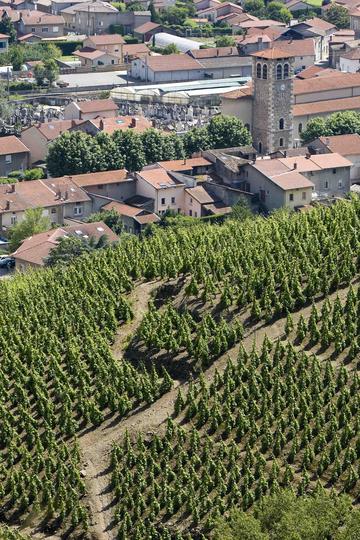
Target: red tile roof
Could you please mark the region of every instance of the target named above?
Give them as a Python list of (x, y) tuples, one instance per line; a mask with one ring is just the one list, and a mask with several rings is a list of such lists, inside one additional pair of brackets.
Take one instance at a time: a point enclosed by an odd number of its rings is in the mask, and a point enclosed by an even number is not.
[(360, 154), (360, 134), (343, 134), (345, 135), (340, 135), (324, 137), (320, 137), (319, 140), (332, 152), (338, 153), (344, 156)]
[(83, 120), (57, 120), (52, 122), (40, 123), (25, 129), (24, 132), (30, 129), (34, 129), (34, 128), (38, 129), (42, 136), (46, 138), (48, 142), (51, 141), (58, 137), (62, 133), (68, 130), (75, 125), (77, 125), (83, 122)]
[(0, 137), (0, 155), (6, 155), (20, 153), (29, 152), (29, 149), (15, 136), (8, 136), (4, 137)]
[(137, 215), (142, 212), (143, 212), (143, 208), (134, 207), (130, 205), (122, 203), (116, 201), (112, 201), (102, 207), (102, 210), (114, 210), (120, 214), (129, 217), (133, 217)]
[(187, 54), (170, 54), (172, 55), (158, 56), (151, 56), (147, 57), (147, 64), (150, 69), (155, 72), (162, 72), (182, 70), (201, 70), (202, 68), (201, 64), (196, 60)]
[(331, 113), (333, 112), (349, 110), (360, 110), (360, 96), (355, 96), (355, 97), (339, 99), (327, 100), (317, 102), (313, 102), (301, 104), (295, 104), (293, 107), (293, 114), (295, 117), (319, 114)]
[(137, 174), (145, 181), (151, 185), (156, 189), (159, 189), (179, 186), (180, 184), (173, 179), (166, 170), (160, 167), (150, 169), (144, 169)]
[(68, 179), (75, 183), (79, 187), (85, 187), (108, 184), (118, 183), (124, 181), (128, 179), (128, 174), (126, 169), (120, 169), (118, 170), (106, 171), (75, 175), (71, 176), (60, 177), (55, 180), (61, 181), (63, 178)]
[(322, 77), (316, 77), (306, 80), (294, 79), (294, 96), (307, 93), (320, 92), (329, 90), (342, 89), (356, 87), (360, 87), (360, 73), (349, 73), (337, 72), (339, 73), (336, 77), (333, 74)]
[(205, 190), (203, 186), (194, 186), (196, 187), (184, 189), (186, 190), (185, 191), (190, 197), (195, 199), (195, 200), (201, 204), (210, 204), (215, 202), (215, 199)]
[(238, 51), (236, 46), (228, 47), (213, 47), (205, 49), (199, 49), (190, 51), (192, 57), (196, 59), (210, 58), (219, 57), (234, 56), (238, 56)]
[(312, 37), (300, 40), (278, 40), (276, 43), (276, 48), (282, 50), (290, 56), (315, 56), (315, 41)]
[(186, 171), (196, 167), (212, 166), (212, 162), (202, 157), (196, 158), (188, 158), (184, 160), (183, 159), (177, 160), (157, 162), (161, 167), (169, 171)]
[(76, 103), (82, 113), (88, 113), (99, 112), (110, 111), (112, 110), (117, 111), (118, 107), (114, 101), (110, 98), (108, 99), (91, 100), (87, 101), (77, 102)]
[(125, 43), (123, 37), (118, 34), (102, 34), (98, 35), (91, 35), (86, 39), (92, 42), (96, 45), (98, 46), (107, 45), (116, 45)]
[(258, 52), (252, 53), (251, 57), (252, 56), (260, 58), (269, 59), (275, 59), (288, 58), (294, 56), (292, 53), (285, 50), (276, 46), (276, 48), (269, 48)]
[(160, 27), (160, 24), (151, 21), (147, 21), (149, 22), (144, 23), (136, 28), (134, 30), (135, 33), (145, 34)]

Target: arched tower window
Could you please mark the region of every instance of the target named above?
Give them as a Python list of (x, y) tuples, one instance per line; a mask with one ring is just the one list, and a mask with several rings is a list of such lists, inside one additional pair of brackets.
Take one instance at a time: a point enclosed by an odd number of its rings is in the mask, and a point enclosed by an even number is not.
[(261, 64), (259, 63), (257, 63), (256, 70), (256, 74), (257, 78), (261, 78), (262, 69), (261, 68)]
[(280, 138), (279, 142), (279, 146), (282, 147), (284, 146), (284, 143), (283, 138)]
[(261, 155), (262, 152), (262, 142), (259, 142), (258, 145), (258, 150)]
[(283, 72), (282, 65), (280, 64), (278, 64), (276, 70), (276, 78), (277, 80), (281, 80), (283, 77)]
[(284, 78), (288, 78), (289, 76), (289, 65), (290, 64), (286, 63), (284, 65)]
[(268, 68), (266, 64), (263, 65), (262, 77), (263, 79), (267, 79), (268, 72)]
[(284, 119), (282, 118), (280, 118), (279, 123), (279, 129), (282, 130), (284, 129)]

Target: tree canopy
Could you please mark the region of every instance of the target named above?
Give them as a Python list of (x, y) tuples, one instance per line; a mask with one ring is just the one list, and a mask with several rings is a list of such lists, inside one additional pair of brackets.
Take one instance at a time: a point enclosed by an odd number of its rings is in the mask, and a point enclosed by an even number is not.
[(273, 2), (268, 3), (266, 13), (267, 11), (267, 16), (271, 19), (277, 20), (283, 22), (287, 24), (290, 22), (292, 16), (291, 13), (288, 8), (286, 8), (282, 2), (273, 1)]
[(115, 234), (119, 235), (123, 230), (123, 223), (120, 214), (114, 210), (103, 211), (94, 213), (89, 216), (86, 221), (89, 223), (92, 222), (103, 221)]
[(349, 28), (350, 24), (350, 19), (349, 10), (342, 6), (335, 3), (333, 3), (326, 12), (324, 19), (336, 26), (337, 28), (342, 29)]
[(16, 250), (24, 239), (47, 230), (50, 229), (51, 225), (50, 221), (47, 217), (43, 216), (43, 208), (30, 208), (25, 211), (25, 215), (23, 220), (12, 227), (9, 233), (9, 247), (12, 252)]
[(360, 511), (352, 509), (350, 497), (343, 495), (339, 496), (326, 493), (323, 489), (310, 495), (305, 495), (298, 497), (290, 490), (278, 490), (275, 494), (263, 497), (255, 506), (251, 513), (246, 513), (238, 509), (231, 510), (228, 516), (220, 519), (216, 525), (214, 535), (215, 540), (269, 540), (273, 539), (280, 540), (322, 540), (326, 538), (333, 540), (355, 540), (358, 536), (360, 528)]
[(49, 255), (45, 261), (46, 266), (67, 265), (74, 261), (78, 257), (86, 253), (89, 253), (98, 249), (102, 249), (108, 246), (108, 241), (106, 235), (102, 235), (98, 240), (93, 237), (88, 238), (71, 236), (61, 238), (57, 246), (51, 250)]
[(308, 143), (321, 136), (325, 136), (360, 133), (360, 113), (353, 111), (344, 111), (331, 114), (330, 116), (326, 118), (318, 117), (314, 118), (308, 122), (306, 129), (301, 134), (302, 143)]
[(131, 129), (115, 131), (111, 136), (103, 133), (98, 134), (94, 137), (79, 131), (65, 132), (50, 145), (47, 161), (49, 172), (53, 175), (58, 176), (125, 168), (129, 171), (137, 171), (142, 169), (144, 165), (158, 161), (180, 159), (191, 156), (194, 152), (211, 148), (220, 148), (251, 144), (251, 136), (240, 119), (234, 117), (220, 115), (212, 118), (206, 127), (190, 129), (183, 137), (175, 134), (167, 134), (154, 129), (149, 129), (140, 134)]

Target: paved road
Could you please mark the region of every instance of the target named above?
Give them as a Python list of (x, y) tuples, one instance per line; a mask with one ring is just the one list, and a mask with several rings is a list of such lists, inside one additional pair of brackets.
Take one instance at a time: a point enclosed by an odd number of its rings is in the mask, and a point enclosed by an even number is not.
[(59, 79), (69, 83), (72, 88), (78, 86), (79, 88), (92, 86), (97, 87), (105, 86), (113, 84), (126, 84), (126, 80), (122, 77), (126, 74), (126, 71), (113, 71), (111, 72), (93, 73), (73, 74), (61, 75)]

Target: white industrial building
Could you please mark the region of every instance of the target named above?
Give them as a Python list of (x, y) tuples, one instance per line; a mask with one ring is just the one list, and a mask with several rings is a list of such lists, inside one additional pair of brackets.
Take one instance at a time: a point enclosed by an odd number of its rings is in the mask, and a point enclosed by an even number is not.
[(153, 35), (153, 45), (162, 49), (166, 47), (171, 44), (175, 44), (177, 48), (180, 52), (186, 52), (190, 50), (199, 49), (203, 43), (196, 41), (173, 35), (163, 32)]

